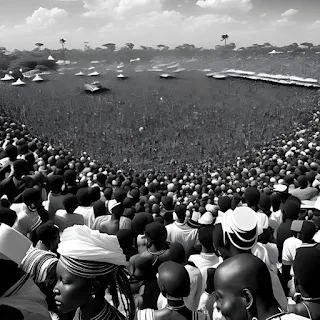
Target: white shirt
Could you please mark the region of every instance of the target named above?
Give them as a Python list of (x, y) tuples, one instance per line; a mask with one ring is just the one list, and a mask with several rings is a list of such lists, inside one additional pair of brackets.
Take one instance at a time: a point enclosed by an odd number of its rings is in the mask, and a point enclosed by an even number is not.
[(167, 241), (171, 243), (173, 243), (178, 242), (182, 244), (184, 248), (186, 253), (186, 257), (190, 256), (192, 250), (196, 244), (198, 237), (198, 230), (196, 229), (191, 228), (185, 223), (173, 222), (175, 223), (170, 224), (166, 226), (167, 232)]
[(290, 237), (284, 241), (282, 255), (282, 263), (286, 265), (292, 265), (293, 262), (295, 258), (297, 249), (302, 245), (302, 241), (301, 240), (294, 237)]
[(61, 210), (57, 210), (55, 216), (54, 215), (54, 220), (57, 226), (59, 227), (61, 233), (65, 228), (66, 228), (70, 227), (74, 225), (84, 225), (84, 217), (80, 214), (75, 213), (71, 214), (69, 214), (65, 211), (67, 210), (59, 209)]
[(207, 281), (207, 269), (212, 268), (216, 268), (223, 262), (223, 258), (219, 257), (213, 253), (207, 253), (205, 254), (202, 253), (198, 254), (192, 255), (189, 257), (189, 261), (193, 263), (200, 270), (202, 277), (202, 288), (201, 292), (203, 293), (205, 290), (206, 285)]
[(269, 225), (274, 231), (274, 236), (276, 240), (277, 231), (282, 222), (283, 216), (283, 214), (281, 210), (277, 210), (279, 211), (272, 212), (269, 218)]

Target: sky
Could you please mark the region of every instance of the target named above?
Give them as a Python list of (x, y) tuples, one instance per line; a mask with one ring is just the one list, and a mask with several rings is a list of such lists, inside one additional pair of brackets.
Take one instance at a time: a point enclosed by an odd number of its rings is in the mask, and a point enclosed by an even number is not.
[(0, 46), (5, 46), (8, 50), (21, 49), (34, 49), (37, 42), (43, 43), (45, 47), (55, 49), (60, 47), (59, 39), (66, 38), (66, 47), (70, 49), (74, 48), (83, 49), (86, 41), (93, 49), (109, 42), (116, 43), (117, 47), (122, 47), (128, 42), (133, 42), (137, 48), (143, 45), (154, 47), (159, 44), (167, 45), (172, 48), (180, 44), (187, 43), (206, 48), (212, 48), (221, 43), (221, 34), (228, 34), (231, 42), (236, 43), (237, 47), (247, 46), (256, 43), (269, 43), (280, 46), (296, 42), (301, 43), (306, 41), (319, 45), (320, 41), (317, 36), (320, 32), (320, 0), (314, 0), (0, 0)]

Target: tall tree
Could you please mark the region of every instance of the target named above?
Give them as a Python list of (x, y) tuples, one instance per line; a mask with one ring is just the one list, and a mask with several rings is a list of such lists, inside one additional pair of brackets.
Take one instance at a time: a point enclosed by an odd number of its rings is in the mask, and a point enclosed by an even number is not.
[(39, 42), (34, 45), (37, 47), (38, 51), (41, 51), (41, 47), (45, 44)]
[(104, 47), (109, 51), (114, 52), (116, 48), (116, 44), (114, 43), (108, 43), (101, 45)]
[(87, 42), (84, 42), (84, 51), (86, 51), (90, 50), (89, 42), (85, 41)]
[(64, 63), (66, 63), (65, 48), (66, 39), (62, 38), (59, 40), (59, 44), (60, 43), (62, 47), (62, 51), (63, 55)]
[(126, 43), (126, 47), (131, 50), (133, 50), (134, 46), (134, 44), (132, 43)]
[(304, 46), (308, 47), (308, 50), (311, 50), (312, 46), (313, 47), (315, 46), (311, 43), (307, 42), (303, 42), (302, 44), (301, 42), (301, 46)]
[(224, 41), (225, 43), (225, 47), (227, 44), (227, 40), (229, 39), (229, 35), (227, 34), (225, 34), (221, 36), (221, 41)]

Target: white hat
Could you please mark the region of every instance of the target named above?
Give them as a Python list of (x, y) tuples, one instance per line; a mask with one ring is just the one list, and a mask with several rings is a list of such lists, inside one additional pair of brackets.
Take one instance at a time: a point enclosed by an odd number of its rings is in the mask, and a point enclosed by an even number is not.
[(209, 225), (213, 224), (214, 220), (214, 218), (211, 212), (206, 212), (199, 218), (198, 223), (201, 224), (205, 225)]
[[(226, 233), (229, 234), (229, 238), (233, 245), (238, 248), (244, 250), (249, 250), (253, 248), (257, 241), (258, 237), (257, 219), (257, 215), (255, 211), (248, 207), (241, 206), (243, 207), (237, 207), (234, 211), (228, 210), (225, 214), (225, 218), (223, 224), (223, 228)], [(247, 239), (245, 235), (249, 232), (257, 229), (254, 235), (251, 239)], [(242, 244), (237, 243), (237, 238)], [(232, 233), (236, 237), (230, 237)]]
[(205, 208), (207, 212), (213, 213), (216, 206), (211, 204), (206, 204)]
[(320, 197), (318, 197), (314, 205), (314, 209), (319, 210), (320, 210)]
[(119, 205), (122, 203), (120, 203), (113, 199), (114, 200), (110, 200), (108, 203), (108, 209), (111, 214), (113, 209), (114, 208)]
[(287, 191), (287, 186), (283, 184), (278, 184), (274, 185), (274, 191), (277, 192), (283, 192)]
[(27, 252), (30, 248), (32, 244), (30, 240), (26, 237), (20, 233), (3, 223), (0, 226), (0, 257), (3, 259), (8, 259), (14, 261), (19, 267), (21, 263)]

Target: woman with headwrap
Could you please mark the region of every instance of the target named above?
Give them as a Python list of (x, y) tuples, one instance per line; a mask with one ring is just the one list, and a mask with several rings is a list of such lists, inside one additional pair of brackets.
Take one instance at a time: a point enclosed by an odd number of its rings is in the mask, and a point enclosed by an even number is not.
[[(74, 320), (102, 320), (125, 319), (132, 320), (134, 317), (134, 303), (133, 298), (125, 269), (128, 264), (120, 246), (116, 236), (110, 236), (91, 229), (86, 226), (74, 226), (64, 230), (58, 249), (60, 256), (56, 271), (58, 280), (54, 289), (56, 306), (60, 313), (64, 314), (76, 310)], [(106, 290), (111, 295), (112, 301), (105, 301)], [(121, 304), (124, 311), (125, 315), (116, 310)]]

